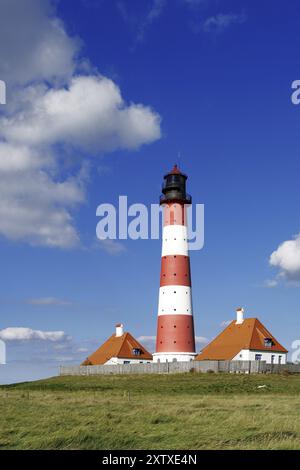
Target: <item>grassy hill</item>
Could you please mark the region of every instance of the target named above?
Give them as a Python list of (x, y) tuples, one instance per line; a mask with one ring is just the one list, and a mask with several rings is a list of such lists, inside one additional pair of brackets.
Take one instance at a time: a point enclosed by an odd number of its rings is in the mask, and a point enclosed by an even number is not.
[(65, 377), (57, 377), (46, 380), (0, 387), (0, 449), (300, 449), (300, 375), (267, 375), (193, 374), (172, 375)]

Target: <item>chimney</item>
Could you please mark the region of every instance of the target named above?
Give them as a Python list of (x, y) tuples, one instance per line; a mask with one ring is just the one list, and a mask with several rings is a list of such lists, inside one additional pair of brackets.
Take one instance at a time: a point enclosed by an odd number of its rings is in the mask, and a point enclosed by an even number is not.
[(118, 323), (117, 325), (116, 323), (116, 337), (119, 337), (123, 335), (124, 333), (124, 327), (122, 323)]
[(237, 308), (236, 311), (236, 324), (242, 324), (244, 320), (244, 309), (242, 308)]

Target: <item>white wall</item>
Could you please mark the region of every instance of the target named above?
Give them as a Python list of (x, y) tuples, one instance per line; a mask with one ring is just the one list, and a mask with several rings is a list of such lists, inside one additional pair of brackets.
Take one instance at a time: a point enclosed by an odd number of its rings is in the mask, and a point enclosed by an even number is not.
[(272, 361), (271, 359), (272, 355), (275, 355), (273, 363), (278, 365), (279, 361), (279, 356), (281, 356), (281, 364), (286, 364), (286, 360), (287, 354), (285, 353), (269, 351), (261, 351), (257, 350), (257, 351), (243, 349), (231, 360), (248, 360), (253, 361), (255, 360), (255, 356), (256, 354), (260, 354), (262, 355), (261, 360), (271, 364)]
[(152, 362), (152, 360), (148, 359), (149, 360), (137, 359), (130, 359), (113, 357), (105, 363), (106, 365), (121, 364), (127, 363), (133, 364), (146, 363)]
[(177, 352), (169, 353), (166, 352), (162, 353), (154, 353), (153, 356), (153, 362), (163, 362), (161, 363), (168, 362), (172, 362), (175, 360), (178, 362), (185, 362), (189, 361), (194, 360), (197, 354), (190, 353), (181, 353), (183, 352), (175, 353)]

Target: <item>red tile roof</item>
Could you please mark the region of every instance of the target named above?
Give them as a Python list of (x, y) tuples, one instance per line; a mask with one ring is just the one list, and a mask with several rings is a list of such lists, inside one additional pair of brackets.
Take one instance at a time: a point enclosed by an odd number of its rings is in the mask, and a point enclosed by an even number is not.
[[(152, 355), (129, 333), (125, 333), (121, 336), (115, 336), (115, 333), (107, 340), (93, 353), (80, 365), (98, 365), (106, 363), (110, 358), (115, 357), (125, 359), (133, 359), (148, 360), (152, 360)], [(141, 349), (141, 355), (133, 355), (133, 349)]]
[[(200, 352), (196, 358), (196, 360), (231, 360), (243, 349), (249, 349), (249, 350), (282, 352), (284, 353), (288, 352), (274, 337), (257, 318), (246, 318), (242, 324), (236, 324), (235, 320), (230, 323), (219, 335)], [(271, 347), (265, 346), (264, 342), (265, 338), (271, 339), (273, 343)]]

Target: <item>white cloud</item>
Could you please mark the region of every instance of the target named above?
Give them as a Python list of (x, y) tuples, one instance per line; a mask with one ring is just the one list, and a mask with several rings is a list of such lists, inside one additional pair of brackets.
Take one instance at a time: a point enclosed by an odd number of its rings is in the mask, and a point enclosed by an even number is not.
[(68, 338), (65, 333), (66, 332), (60, 331), (47, 331), (33, 330), (29, 328), (21, 327), (8, 327), (8, 328), (0, 330), (0, 338), (4, 341), (28, 341), (37, 340), (44, 341), (57, 342), (66, 341)]
[(84, 150), (97, 152), (112, 151), (119, 148), (135, 149), (144, 143), (150, 143), (160, 137), (160, 117), (148, 107), (133, 104), (127, 105), (122, 98), (120, 90), (112, 80), (101, 76), (78, 76), (73, 78), (67, 88), (59, 89), (44, 89), (32, 87), (26, 88), (22, 98), (24, 102), (28, 102), (28, 97), (34, 96), (31, 107), (27, 110), (22, 109), (11, 117), (3, 118), (0, 122), (2, 137), (14, 144), (32, 146), (50, 145), (60, 143), (65, 143)]
[(206, 337), (198, 336), (196, 336), (195, 339), (195, 343), (198, 345), (203, 345), (208, 343), (209, 341)]
[(109, 254), (112, 255), (117, 255), (121, 253), (126, 251), (126, 247), (123, 244), (116, 240), (109, 239), (106, 239), (102, 240), (97, 240), (97, 245), (94, 245)]
[(264, 286), (268, 288), (273, 288), (277, 286), (278, 284), (278, 280), (276, 279), (267, 279), (266, 281), (265, 279)]
[(73, 224), (73, 219), (69, 210), (84, 201), (85, 196), (82, 172), (75, 177), (68, 177), (63, 182), (56, 181), (45, 169), (32, 169), (0, 172), (0, 234), (12, 240), (22, 240), (34, 245), (42, 245), (65, 248), (72, 247), (78, 244), (79, 236)]
[(279, 276), (285, 277), (289, 280), (296, 281), (300, 280), (300, 234), (299, 234), (293, 238), (295, 239), (288, 240), (283, 242), (271, 255), (269, 261), (270, 265), (279, 268)]
[(166, 3), (166, 0), (153, 0), (152, 4), (145, 18), (141, 22), (139, 26), (139, 29), (137, 39), (138, 42), (142, 42), (144, 39), (147, 28), (156, 20), (160, 17), (162, 13)]
[(29, 169), (36, 168), (40, 166), (39, 160), (39, 155), (33, 150), (23, 145), (10, 144), (6, 142), (0, 142), (0, 172), (3, 174), (11, 172), (20, 172)]
[(54, 357), (54, 360), (58, 362), (70, 362), (74, 360), (75, 359), (74, 356), (58, 356)]
[(118, 1), (116, 5), (119, 13), (125, 21), (133, 27), (136, 34), (135, 41), (137, 43), (142, 43), (145, 39), (146, 32), (149, 28), (162, 14), (167, 2), (166, 0), (151, 0), (148, 10), (141, 15), (136, 16), (136, 8), (129, 12), (128, 6), (129, 2)]
[(220, 13), (210, 17), (205, 20), (202, 26), (202, 31), (209, 33), (220, 33), (227, 29), (230, 26), (234, 24), (243, 24), (246, 20), (246, 16), (244, 13), (240, 14), (229, 13), (227, 14)]
[(220, 325), (222, 327), (226, 327), (233, 321), (231, 320), (225, 320), (221, 322)]
[(61, 20), (55, 16), (55, 12), (50, 0), (1, 0), (0, 31), (0, 76), (7, 81), (9, 88), (15, 83), (23, 84), (30, 81), (43, 80), (51, 81), (64, 80), (72, 76), (76, 67), (75, 57), (79, 50), (80, 44), (79, 40), (68, 35)]
[(85, 202), (90, 164), (85, 156), (121, 149), (138, 149), (141, 145), (150, 143), (160, 138), (160, 116), (149, 107), (140, 104), (126, 103), (122, 97), (119, 87), (111, 80), (102, 76), (95, 70), (91, 76), (91, 68), (85, 60), (85, 75), (80, 75), (83, 71), (83, 63), (78, 58), (79, 42), (68, 35), (62, 22), (55, 14), (53, 3), (49, 0), (2, 0), (0, 23), (0, 77), (6, 78), (9, 90), (7, 106), (1, 108), (0, 119), (0, 234), (8, 239), (52, 247), (69, 248), (78, 245), (80, 238), (73, 219), (74, 210)]
[(156, 336), (140, 336), (136, 339), (140, 342), (147, 342), (154, 343), (156, 340)]
[(72, 305), (72, 302), (54, 297), (42, 297), (40, 298), (36, 298), (28, 299), (27, 302), (29, 304), (35, 305), (39, 305), (54, 306), (52, 305), (63, 306)]

